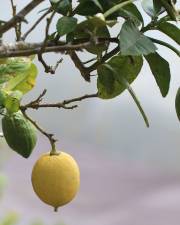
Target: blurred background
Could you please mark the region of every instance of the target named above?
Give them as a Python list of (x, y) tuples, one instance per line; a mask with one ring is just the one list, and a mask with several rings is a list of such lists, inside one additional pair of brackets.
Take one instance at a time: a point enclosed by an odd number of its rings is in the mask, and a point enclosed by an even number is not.
[[(160, 54), (170, 62), (172, 75), (170, 92), (166, 98), (162, 98), (160, 92), (150, 71), (148, 66), (145, 62), (141, 73), (132, 86), (140, 100), (150, 120), (150, 128), (147, 129), (132, 99), (126, 90), (121, 96), (111, 100), (90, 99), (79, 103), (79, 107), (73, 111), (69, 110), (48, 109), (35, 111), (29, 110), (30, 115), (47, 131), (55, 133), (59, 141), (58, 148), (72, 154), (78, 162), (81, 170), (81, 188), (75, 200), (70, 204), (60, 209), (58, 213), (54, 213), (51, 207), (45, 205), (37, 198), (32, 189), (31, 182), (31, 170), (38, 157), (44, 152), (49, 151), (50, 147), (46, 138), (40, 135), (37, 146), (32, 155), (28, 160), (22, 158), (8, 148), (6, 143), (1, 138), (0, 147), (0, 225), (8, 225), (8, 220), (17, 221), (19, 225), (24, 224), (37, 225), (41, 224), (48, 225), (179, 225), (180, 217), (180, 125), (176, 116), (174, 102), (176, 91), (180, 85), (179, 60), (175, 54), (158, 45)], [(66, 55), (64, 60), (57, 70), (56, 75), (45, 74), (41, 64), (37, 63), (39, 70), (39, 74), (36, 87), (25, 97), (24, 102), (34, 99), (46, 88), (48, 91), (44, 102), (54, 102), (96, 92), (96, 77), (92, 78), (92, 84), (84, 82), (79, 73)], [(5, 20), (11, 17), (10, 1), (3, 0), (0, 9), (0, 17)], [(30, 36), (28, 40), (34, 42), (42, 40), (44, 24), (42, 22), (40, 27)], [(33, 22), (39, 10), (47, 7), (50, 4), (46, 0), (42, 5), (27, 17), (29, 23)], [(55, 54), (47, 54), (46, 59), (49, 64), (53, 64), (62, 56)], [(148, 35), (155, 35), (168, 41), (177, 47), (168, 37), (157, 32), (149, 32)], [(5, 35), (5, 41), (12, 42), (13, 30)], [(21, 0), (16, 0), (19, 9), (28, 2)], [(112, 32), (118, 32), (123, 21), (119, 21)], [(146, 23), (150, 20), (146, 15)], [(85, 60), (87, 55), (83, 54)]]

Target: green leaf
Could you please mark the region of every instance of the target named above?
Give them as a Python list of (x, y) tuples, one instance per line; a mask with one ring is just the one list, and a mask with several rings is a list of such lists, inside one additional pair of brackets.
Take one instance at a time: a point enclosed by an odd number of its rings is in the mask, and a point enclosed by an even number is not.
[[(98, 7), (97, 2), (96, 4), (94, 0), (79, 0), (80, 3), (79, 4), (75, 10), (74, 12), (77, 14), (85, 16), (93, 16), (98, 13), (106, 12), (109, 9), (115, 5), (119, 3), (119, 0), (98, 0), (98, 1), (100, 5)], [(119, 16), (118, 13), (114, 13), (114, 14), (107, 18), (110, 19), (115, 19)], [(100, 6), (101, 4), (101, 8)], [(102, 10), (103, 8), (103, 12)]]
[(88, 19), (88, 23), (92, 24), (93, 26), (94, 24), (94, 28), (105, 27), (106, 25), (106, 21), (103, 14), (101, 13), (96, 14), (94, 17), (89, 17)]
[(13, 225), (17, 224), (18, 220), (19, 222), (18, 215), (16, 213), (12, 212), (10, 213), (9, 213), (5, 216), (1, 222), (1, 225)]
[(179, 87), (176, 95), (175, 102), (176, 113), (179, 120), (180, 122), (180, 89)]
[(101, 11), (99, 9), (94, 3), (95, 2), (90, 1), (86, 1), (84, 2), (80, 2), (80, 4), (76, 7), (75, 12), (76, 14), (84, 16), (92, 16)]
[(134, 92), (127, 80), (123, 76), (119, 76), (118, 72), (112, 67), (108, 64), (104, 64), (104, 66), (112, 72), (117, 79), (117, 80), (119, 83), (120, 84), (124, 86), (124, 88), (126, 88), (129, 92), (137, 106), (144, 120), (147, 127), (149, 127), (149, 123), (146, 115), (140, 103), (140, 102)]
[(97, 7), (102, 11), (103, 11), (103, 9), (99, 1), (97, 0), (92, 0)]
[(177, 21), (177, 20), (179, 16), (179, 12), (177, 11), (176, 10), (174, 4), (176, 1), (174, 0), (175, 1), (171, 0), (172, 1), (168, 0), (170, 1), (164, 0), (154, 0), (154, 2), (159, 2), (165, 9), (168, 14), (172, 20)]
[(0, 89), (0, 107), (4, 107), (5, 101), (8, 96), (8, 93), (2, 89)]
[(53, 8), (56, 12), (61, 14), (65, 16), (67, 15), (70, 10), (71, 12), (72, 4), (71, 2), (73, 1), (67, 0), (50, 0), (51, 4)]
[(169, 63), (157, 53), (153, 53), (155, 54), (150, 54), (146, 56), (145, 57), (148, 63), (156, 81), (157, 85), (159, 86), (162, 96), (164, 97), (168, 94), (170, 83), (170, 79), (171, 75), (169, 65)]
[(70, 33), (74, 31), (77, 25), (77, 20), (76, 18), (64, 16), (65, 17), (60, 18), (58, 21), (56, 26), (58, 34), (61, 36), (65, 35), (66, 34)]
[(38, 71), (36, 65), (32, 63), (30, 67), (26, 72), (22, 73), (21, 73), (8, 81), (9, 82), (6, 82), (4, 89), (6, 91), (13, 91), (18, 90), (25, 94), (31, 90), (34, 87), (36, 78), (38, 73)]
[[(97, 37), (102, 38), (106, 38), (110, 37), (109, 31), (108, 30), (105, 23), (103, 26), (104, 22), (101, 18), (95, 17), (89, 19), (84, 21), (77, 25), (75, 32), (74, 30), (74, 35), (75, 39), (87, 38), (92, 39)], [(93, 54), (99, 55), (108, 48), (108, 44), (99, 44), (97, 45), (96, 43), (92, 42), (91, 46), (87, 47), (86, 48), (87, 51)], [(95, 22), (96, 20), (96, 24)]]
[[(144, 21), (142, 16), (140, 12), (136, 6), (135, 4), (130, 4), (125, 6), (124, 5), (123, 9), (119, 10), (121, 11), (121, 10), (127, 13), (128, 14), (127, 17), (129, 14), (130, 19), (136, 22), (137, 21), (142, 23), (143, 25), (144, 23)], [(124, 18), (127, 19), (127, 18), (128, 17)]]
[(15, 90), (17, 91), (13, 91), (9, 93), (4, 102), (4, 105), (7, 110), (9, 113), (13, 113), (18, 111), (20, 106), (20, 102), (23, 96), (23, 93), (21, 91)]
[(117, 71), (116, 75), (111, 72), (108, 68), (103, 65), (99, 66), (97, 71), (98, 73), (97, 85), (98, 89), (98, 96), (103, 99), (110, 99), (115, 97), (121, 94), (126, 88), (124, 85), (119, 82), (120, 77), (124, 77), (130, 85), (133, 81), (134, 81), (140, 72), (141, 69), (143, 64), (143, 60), (141, 56), (135, 56), (131, 57), (118, 55), (119, 56), (114, 56), (107, 64), (111, 66), (113, 69)]
[(15, 58), (10, 58), (7, 60), (1, 61), (0, 68), (0, 84), (2, 84), (6, 82), (12, 78), (18, 75), (19, 74), (24, 73), (30, 68), (31, 64), (31, 58), (25, 57), (19, 57)]
[(123, 24), (119, 37), (121, 53), (123, 55), (147, 55), (156, 51), (157, 48), (151, 40), (140, 32), (136, 26), (131, 21), (127, 21)]
[(164, 23), (160, 23), (157, 28), (159, 28), (157, 29), (164, 33), (171, 38), (178, 44), (180, 45), (180, 29), (176, 26), (172, 24), (167, 22), (162, 22)]
[(164, 11), (164, 9), (161, 4), (157, 1), (151, 0), (142, 0), (141, 3), (143, 10), (151, 17), (156, 17)]

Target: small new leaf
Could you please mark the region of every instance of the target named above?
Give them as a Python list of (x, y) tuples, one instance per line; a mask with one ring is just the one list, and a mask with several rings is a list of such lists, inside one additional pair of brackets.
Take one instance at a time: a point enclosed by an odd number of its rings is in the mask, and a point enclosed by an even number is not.
[(20, 106), (20, 102), (23, 96), (23, 93), (17, 90), (16, 91), (10, 92), (6, 98), (5, 101), (4, 105), (7, 110), (9, 113), (13, 113), (18, 111)]

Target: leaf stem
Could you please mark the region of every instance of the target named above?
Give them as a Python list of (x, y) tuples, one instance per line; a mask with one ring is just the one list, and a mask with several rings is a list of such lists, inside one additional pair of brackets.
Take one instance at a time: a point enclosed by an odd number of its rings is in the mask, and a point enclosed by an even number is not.
[(54, 134), (48, 133), (41, 128), (37, 123), (37, 122), (32, 119), (26, 114), (25, 110), (21, 110), (25, 118), (31, 122), (37, 129), (38, 130), (44, 135), (48, 138), (52, 148), (50, 154), (51, 155), (56, 155), (60, 153), (57, 153), (55, 144), (57, 140), (54, 138)]
[(180, 58), (180, 51), (175, 48), (175, 47), (171, 45), (166, 42), (153, 38), (149, 37), (153, 42), (166, 47), (173, 51), (175, 52), (173, 53), (176, 53)]
[[(120, 78), (119, 79), (118, 81), (124, 85), (124, 86), (129, 92), (137, 106), (142, 116), (147, 127), (149, 127), (149, 122), (147, 117), (140, 103), (140, 102), (136, 96), (128, 81), (122, 76), (120, 77), (121, 76), (116, 76)], [(112, 72), (118, 75), (118, 74), (110, 65), (106, 64), (103, 65), (110, 70), (112, 71), (110, 72)]]
[(134, 2), (135, 1), (137, 0), (129, 0), (124, 2), (123, 2), (116, 5), (111, 8), (104, 13), (104, 17), (106, 18), (117, 11), (125, 6)]

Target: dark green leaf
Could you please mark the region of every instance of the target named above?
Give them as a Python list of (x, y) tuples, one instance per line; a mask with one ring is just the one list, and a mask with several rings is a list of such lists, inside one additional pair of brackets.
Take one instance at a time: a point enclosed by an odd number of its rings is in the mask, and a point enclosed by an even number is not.
[(148, 127), (149, 127), (149, 123), (146, 115), (142, 107), (141, 106), (140, 102), (134, 92), (129, 83), (124, 76), (119, 76), (118, 72), (115, 70), (116, 69), (112, 67), (108, 64), (104, 64), (104, 68), (105, 67), (110, 70), (117, 80), (118, 83), (124, 86), (124, 88), (128, 90), (133, 99), (137, 106), (141, 114), (142, 115), (145, 122), (147, 126)]
[(179, 87), (176, 95), (175, 102), (176, 113), (179, 120), (180, 122), (180, 89)]
[(123, 10), (126, 10), (124, 11), (129, 12), (129, 15), (131, 15), (132, 19), (133, 17), (138, 19), (143, 25), (144, 23), (144, 21), (142, 16), (140, 12), (136, 6), (135, 4), (130, 4), (125, 6), (124, 5)]
[(176, 10), (174, 6), (174, 3), (177, 1), (173, 0), (175, 1), (168, 0), (170, 1), (164, 0), (154, 0), (154, 2), (159, 2), (165, 9), (168, 14), (172, 20), (177, 21), (177, 17), (179, 16), (179, 12), (177, 11)]
[(142, 0), (141, 3), (144, 10), (150, 17), (156, 17), (164, 11), (164, 9), (160, 3), (159, 1), (149, 0)]
[(120, 47), (122, 55), (147, 55), (156, 51), (157, 48), (156, 47), (152, 41), (149, 38), (142, 34), (134, 24), (134, 23), (130, 21), (126, 21), (123, 25), (119, 36), (120, 43)]
[(73, 1), (67, 0), (57, 0), (59, 1), (55, 0), (50, 0), (51, 3), (53, 8), (54, 8), (55, 11), (65, 16), (66, 16), (71, 9), (72, 8), (72, 4), (71, 2)]
[(97, 7), (102, 11), (103, 11), (103, 9), (99, 1), (97, 0), (92, 0)]
[(58, 21), (56, 26), (58, 34), (61, 36), (65, 35), (66, 34), (70, 33), (75, 30), (75, 29), (77, 25), (77, 19), (72, 17), (68, 17), (64, 16), (65, 17), (60, 18)]
[(101, 11), (99, 9), (93, 2), (89, 1), (87, 2), (86, 0), (85, 2), (81, 2), (77, 7), (75, 10), (75, 13), (83, 16), (92, 16)]
[[(98, 0), (98, 1), (101, 6), (101, 8), (95, 4), (94, 0), (82, 0), (78, 1), (80, 2), (76, 9), (75, 8), (75, 13), (79, 14), (80, 15), (89, 16), (93, 16), (98, 13), (101, 13), (103, 8), (103, 12), (105, 12), (109, 9), (115, 5), (119, 3), (119, 0)], [(118, 13), (114, 13), (114, 14), (107, 18), (110, 19), (116, 19), (118, 17)]]
[[(104, 23), (101, 19), (93, 17), (94, 18), (89, 19), (78, 24), (75, 31), (74, 32), (74, 36), (76, 39), (87, 38), (92, 39), (97, 37), (102, 38), (106, 38), (110, 37), (109, 31), (108, 30)], [(92, 44), (91, 46), (86, 48), (87, 51), (93, 54), (95, 54), (99, 55), (108, 48), (108, 44), (97, 44), (92, 42)], [(95, 22), (96, 20), (96, 24)]]
[(164, 33), (171, 38), (180, 45), (180, 29), (176, 26), (172, 24), (167, 22), (162, 22), (164, 23), (160, 23), (157, 28), (162, 32)]
[(98, 92), (99, 97), (103, 99), (110, 99), (115, 97), (121, 94), (126, 88), (123, 84), (119, 83), (120, 76), (124, 77), (130, 85), (133, 81), (134, 81), (140, 72), (141, 69), (143, 64), (143, 60), (141, 56), (135, 56), (131, 57), (118, 55), (119, 56), (114, 56), (107, 64), (111, 66), (114, 70), (116, 70), (119, 77), (111, 72), (108, 68), (103, 65), (99, 66), (97, 72), (98, 70), (98, 78), (97, 82)]
[(170, 78), (171, 76), (170, 72), (169, 63), (157, 53), (153, 53), (155, 54), (150, 54), (146, 56), (145, 57), (148, 63), (156, 81), (158, 86), (159, 86), (162, 96), (164, 97), (168, 94), (170, 82)]

